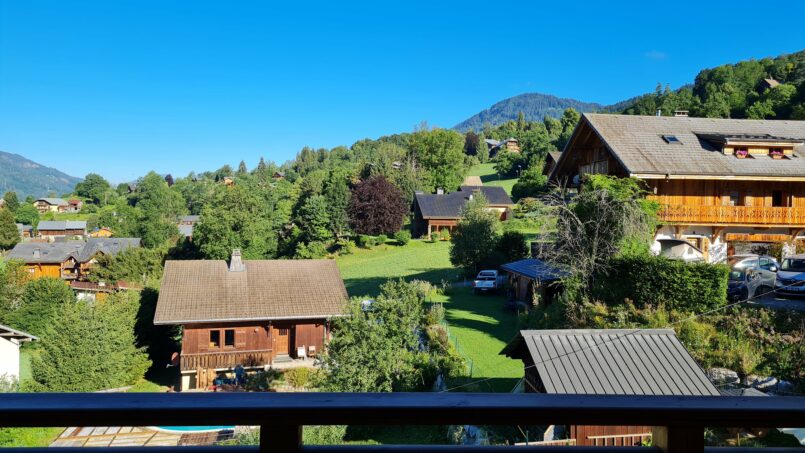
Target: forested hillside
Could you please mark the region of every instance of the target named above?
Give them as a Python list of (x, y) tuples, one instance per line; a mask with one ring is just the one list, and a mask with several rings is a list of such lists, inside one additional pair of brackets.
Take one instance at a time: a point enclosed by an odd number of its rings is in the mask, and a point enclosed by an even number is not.
[(17, 192), (20, 196), (25, 197), (29, 195), (36, 197), (46, 196), (50, 193), (60, 194), (72, 192), (75, 186), (81, 179), (70, 176), (56, 169), (44, 166), (19, 155), (0, 151), (0, 193), (11, 191)]
[(501, 101), (456, 125), (454, 129), (461, 131), (473, 130), (478, 131), (482, 129), (484, 125), (497, 126), (501, 124), (518, 118), (518, 114), (522, 113), (526, 121), (542, 121), (545, 116), (560, 118), (567, 107), (582, 112), (598, 111), (606, 108), (599, 104), (580, 101), (575, 99), (561, 98), (551, 95), (536, 93), (525, 93)]
[(675, 110), (688, 110), (691, 116), (725, 118), (778, 119), (805, 119), (805, 50), (796, 53), (758, 60), (749, 60), (702, 70), (697, 76), (693, 85), (674, 90), (658, 85), (655, 92), (639, 97), (629, 106), (623, 109), (623, 113), (639, 115), (653, 115), (660, 108), (663, 115), (672, 115)]

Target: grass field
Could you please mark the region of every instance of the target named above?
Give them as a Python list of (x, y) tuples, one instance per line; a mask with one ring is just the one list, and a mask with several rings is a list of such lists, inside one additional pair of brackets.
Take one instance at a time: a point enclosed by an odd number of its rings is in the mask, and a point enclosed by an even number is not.
[(487, 186), (499, 186), (504, 188), (510, 196), (513, 185), (517, 182), (517, 178), (505, 179), (501, 179), (495, 171), (493, 163), (477, 164), (471, 168), (468, 175), (471, 176), (480, 176), (483, 183)]
[(474, 295), (469, 287), (456, 288), (448, 295), (435, 297), (434, 301), (444, 303), (446, 320), (453, 341), (457, 343), (458, 351), (467, 359), (471, 374), (470, 379), (448, 383), (450, 387), (483, 380), (483, 382), (462, 387), (460, 391), (497, 392), (510, 392), (523, 375), (523, 363), (498, 354), (504, 347), (518, 332), (518, 319), (516, 314), (504, 308), (505, 297), (497, 294), (483, 295)]
[(350, 296), (376, 296), (380, 285), (390, 279), (401, 278), (408, 280), (418, 279), (438, 283), (444, 280), (455, 281), (462, 271), (454, 268), (449, 260), (449, 242), (445, 241), (428, 242), (421, 240), (412, 240), (405, 246), (398, 246), (392, 242), (369, 249), (356, 248), (353, 254), (337, 257), (336, 260), (346, 287)]

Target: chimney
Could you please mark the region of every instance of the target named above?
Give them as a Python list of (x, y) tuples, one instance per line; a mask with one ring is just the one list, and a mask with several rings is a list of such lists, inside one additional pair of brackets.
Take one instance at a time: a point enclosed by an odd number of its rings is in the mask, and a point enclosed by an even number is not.
[(662, 110), (658, 108), (656, 111), (656, 116), (662, 116)]
[(436, 193), (441, 195), (444, 194), (444, 189), (442, 188), (437, 188), (436, 191)]
[(233, 249), (229, 267), (229, 272), (240, 272), (245, 271), (245, 266), (241, 258), (241, 251), (238, 249)]
[(35, 248), (33, 252), (33, 258), (37, 259), (41, 258), (41, 251), (39, 248)]

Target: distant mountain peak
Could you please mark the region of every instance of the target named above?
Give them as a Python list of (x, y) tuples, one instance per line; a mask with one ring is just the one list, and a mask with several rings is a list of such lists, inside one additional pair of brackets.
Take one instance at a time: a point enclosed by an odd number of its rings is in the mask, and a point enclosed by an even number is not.
[(0, 196), (7, 191), (15, 191), (23, 198), (29, 195), (36, 197), (47, 196), (51, 191), (59, 195), (72, 192), (75, 186), (81, 179), (66, 174), (54, 168), (47, 167), (17, 154), (0, 151)]
[(531, 121), (541, 121), (546, 115), (557, 118), (561, 116), (564, 110), (569, 107), (581, 112), (599, 111), (605, 108), (602, 104), (585, 102), (574, 99), (557, 97), (553, 95), (533, 92), (535, 93), (526, 93), (505, 99), (478, 113), (454, 126), (454, 129), (461, 131), (482, 129), (485, 123), (495, 126), (510, 120), (515, 120), (521, 111), (524, 115), (525, 119)]

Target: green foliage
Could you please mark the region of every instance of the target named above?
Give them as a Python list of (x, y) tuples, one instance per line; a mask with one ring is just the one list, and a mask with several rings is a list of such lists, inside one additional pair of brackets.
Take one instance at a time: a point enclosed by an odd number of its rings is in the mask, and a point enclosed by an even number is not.
[(179, 193), (170, 189), (164, 178), (154, 172), (150, 172), (140, 180), (137, 186), (137, 191), (132, 194), (131, 201), (139, 211), (140, 216), (137, 223), (138, 237), (141, 237), (146, 247), (156, 247), (165, 243), (172, 237), (178, 236), (176, 222), (179, 216), (187, 213), (184, 201)]
[(10, 323), (17, 328), (37, 336), (43, 335), (48, 327), (58, 320), (57, 315), (63, 305), (73, 304), (76, 299), (74, 292), (64, 281), (54, 278), (38, 278), (25, 284), (19, 306), (10, 314)]
[(26, 225), (30, 225), (36, 228), (38, 224), (39, 220), (39, 212), (32, 204), (26, 203), (18, 207), (15, 213), (15, 222), (20, 223)]
[(7, 191), (3, 196), (4, 203), (3, 208), (7, 209), (13, 213), (15, 213), (20, 206), (19, 198), (16, 192), (12, 191)]
[(310, 368), (300, 367), (286, 370), (283, 374), (284, 380), (294, 388), (303, 388), (308, 386), (312, 374)]
[(164, 251), (144, 248), (129, 248), (115, 255), (99, 255), (95, 266), (91, 268), (89, 279), (94, 282), (102, 281), (111, 284), (120, 280), (131, 282), (138, 282), (144, 284), (150, 281), (158, 282), (162, 275), (162, 269), (165, 256)]
[(385, 244), (388, 240), (388, 236), (384, 234), (381, 234), (377, 236), (377, 242), (380, 246), (381, 245)]
[(726, 266), (703, 263), (687, 264), (678, 260), (672, 260), (662, 257), (647, 255), (612, 258), (611, 269), (607, 274), (596, 279), (599, 289), (595, 292), (603, 299), (614, 304), (630, 299), (640, 307), (648, 305), (665, 305), (668, 309), (697, 313), (721, 307), (726, 304), (727, 280), (729, 270)]
[(401, 191), (383, 176), (377, 176), (358, 183), (353, 190), (349, 201), (348, 212), (352, 229), (359, 234), (369, 234), (373, 235), (395, 233), (401, 229), (408, 209)]
[(329, 216), (329, 209), (327, 199), (321, 195), (313, 195), (306, 199), (300, 208), (297, 219), (302, 231), (302, 240), (306, 242), (327, 241), (332, 238), (331, 225), (331, 220)]
[(502, 151), (494, 158), (495, 166), (495, 171), (502, 177), (517, 177), (521, 171), (527, 167), (527, 156), (523, 153), (517, 153), (509, 151)]
[(0, 250), (13, 248), (20, 240), (20, 235), (15, 223), (14, 215), (11, 211), (5, 208), (0, 208)]
[(514, 199), (519, 199), (527, 197), (534, 197), (548, 192), (548, 180), (547, 176), (542, 174), (543, 162), (539, 162), (535, 165), (532, 165), (522, 173), (512, 189), (512, 195)]
[(266, 371), (260, 371), (256, 373), (247, 375), (246, 385), (245, 383), (246, 390), (254, 392), (265, 392), (271, 390), (274, 382), (279, 379), (280, 375), (279, 371), (272, 368)]
[(496, 249), (501, 255), (505, 262), (510, 262), (520, 260), (529, 256), (529, 250), (525, 235), (518, 231), (505, 231), (500, 237), (496, 245)]
[(41, 354), (32, 360), (33, 381), (28, 390), (56, 392), (86, 392), (119, 387), (134, 383), (142, 378), (150, 363), (143, 349), (136, 346), (134, 327), (138, 306), (129, 299), (113, 293), (103, 302), (92, 304), (81, 302), (62, 304), (56, 313), (60, 323), (49, 325), (41, 337)]
[(300, 259), (319, 259), (325, 257), (328, 252), (328, 247), (327, 243), (319, 241), (309, 242), (310, 243), (300, 242), (298, 243), (296, 249), (295, 258)]
[(331, 170), (328, 178), (324, 186), (324, 194), (330, 222), (330, 232), (337, 237), (344, 235), (349, 229), (349, 219), (347, 211), (351, 195), (349, 187), (349, 174), (344, 168), (337, 170)]
[(110, 184), (101, 176), (95, 173), (91, 173), (85, 176), (83, 181), (76, 184), (75, 193), (79, 196), (88, 199), (95, 204), (102, 206), (106, 204), (108, 193), (111, 189)]
[(407, 245), (410, 241), (411, 239), (411, 235), (410, 231), (406, 230), (400, 230), (393, 235), (394, 239), (399, 245), (403, 246)]
[(497, 103), (491, 107), (458, 124), (455, 128), (461, 131), (472, 129), (477, 131), (481, 130), (487, 125), (497, 125), (516, 119), (521, 113), (525, 121), (541, 121), (546, 117), (560, 118), (566, 110), (571, 109), (575, 111), (588, 112), (601, 110), (603, 106), (599, 104), (583, 102), (573, 99), (559, 98), (552, 95), (537, 93), (526, 93), (506, 99)]
[(63, 430), (63, 428), (0, 428), (0, 447), (49, 447)]
[(469, 272), (476, 272), (480, 265), (488, 259), (497, 244), (500, 227), (500, 222), (496, 214), (487, 210), (487, 199), (479, 192), (471, 200), (466, 203), (462, 213), (462, 217), (457, 226), (451, 239), (450, 260), (454, 265), (462, 267)]
[(452, 130), (443, 129), (419, 130), (412, 135), (410, 144), (412, 154), (427, 172), (427, 187), (432, 190), (436, 188), (442, 188), (448, 191), (456, 190), (463, 180), (467, 169), (464, 165), (464, 136)]
[(358, 235), (356, 239), (356, 243), (359, 247), (366, 248), (371, 248), (378, 245), (378, 241), (376, 237), (367, 235)]

